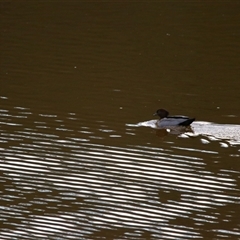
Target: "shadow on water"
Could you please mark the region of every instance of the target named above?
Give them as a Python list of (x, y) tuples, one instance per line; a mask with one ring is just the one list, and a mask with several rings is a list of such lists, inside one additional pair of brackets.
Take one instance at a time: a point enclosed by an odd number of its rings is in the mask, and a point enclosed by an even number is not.
[[(216, 172), (212, 164), (209, 168), (210, 160), (216, 161), (223, 157), (221, 152), (210, 148), (206, 149), (200, 146), (187, 146), (183, 143), (193, 138), (181, 139), (181, 143), (170, 141), (164, 141), (162, 145), (140, 143), (132, 144), (137, 134), (123, 136), (124, 143), (122, 147), (105, 143), (105, 138), (113, 133), (104, 122), (105, 131), (96, 133), (95, 129), (103, 129), (103, 124), (95, 123), (94, 128), (74, 113), (69, 113), (65, 117), (47, 113), (35, 114), (29, 108), (15, 107), (11, 110), (0, 109), (1, 135), (0, 139), (1, 147), (1, 210), (0, 218), (3, 223), (0, 234), (1, 239), (27, 238), (70, 239), (178, 239), (201, 238), (206, 239), (224, 237), (229, 237), (233, 239), (239, 237), (239, 228), (238, 213), (235, 209), (239, 201), (239, 170), (220, 166)], [(197, 131), (208, 137), (209, 141), (213, 141), (207, 134), (216, 137), (217, 131), (209, 131), (210, 126), (219, 127), (215, 124), (196, 123), (189, 132), (179, 134), (190, 137)], [(145, 122), (135, 126), (145, 126), (150, 124)]]

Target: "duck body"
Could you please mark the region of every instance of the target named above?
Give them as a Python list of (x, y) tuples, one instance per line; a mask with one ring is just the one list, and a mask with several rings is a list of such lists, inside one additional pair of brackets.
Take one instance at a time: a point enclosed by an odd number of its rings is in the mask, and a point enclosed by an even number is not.
[(188, 126), (196, 119), (194, 118), (190, 118), (186, 116), (182, 116), (178, 115), (174, 116), (169, 116), (169, 112), (163, 109), (158, 109), (154, 115), (156, 116), (156, 115), (160, 117), (156, 124), (159, 127), (164, 127), (181, 126)]

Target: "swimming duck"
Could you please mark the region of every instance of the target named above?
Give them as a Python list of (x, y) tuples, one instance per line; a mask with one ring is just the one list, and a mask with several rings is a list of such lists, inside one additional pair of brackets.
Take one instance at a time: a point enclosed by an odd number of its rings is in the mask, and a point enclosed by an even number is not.
[(155, 116), (159, 116), (160, 118), (156, 123), (158, 127), (176, 126), (188, 126), (196, 119), (194, 118), (190, 118), (186, 116), (181, 116), (177, 115), (173, 116), (169, 116), (169, 112), (163, 109), (158, 109), (154, 115)]

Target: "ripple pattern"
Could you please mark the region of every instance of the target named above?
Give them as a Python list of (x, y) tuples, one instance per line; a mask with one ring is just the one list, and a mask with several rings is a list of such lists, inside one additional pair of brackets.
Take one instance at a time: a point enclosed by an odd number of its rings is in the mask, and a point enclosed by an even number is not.
[[(82, 120), (72, 113), (60, 118), (57, 114), (32, 114), (31, 110), (18, 107), (10, 111), (1, 109), (0, 165), (1, 173), (0, 217), (2, 224), (0, 235), (0, 239), (191, 239), (216, 239), (227, 238), (236, 239), (240, 238), (240, 230), (239, 217), (236, 209), (239, 205), (239, 168), (218, 168), (219, 159), (224, 159), (225, 153), (209, 147), (204, 149), (205, 145), (199, 145), (203, 148), (190, 147), (184, 144), (186, 140), (182, 139), (182, 146), (166, 140), (161, 146), (145, 144), (133, 144), (130, 140), (136, 136), (128, 134), (128, 138), (121, 137), (126, 142), (120, 146), (116, 144), (106, 144), (106, 136), (112, 135), (112, 129), (101, 123), (89, 126)], [(216, 164), (215, 168), (209, 165), (210, 160)], [(236, 158), (232, 157), (233, 161), (237, 162)], [(79, 129), (77, 122), (81, 122)]]

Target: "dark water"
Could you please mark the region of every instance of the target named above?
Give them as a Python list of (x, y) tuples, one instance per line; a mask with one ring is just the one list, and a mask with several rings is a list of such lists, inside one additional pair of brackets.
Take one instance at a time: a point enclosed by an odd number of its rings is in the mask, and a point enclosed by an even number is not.
[[(1, 3), (1, 24), (0, 133), (0, 239), (200, 239), (240, 239), (239, 203), (240, 193), (240, 106), (239, 102), (240, 50), (240, 4), (236, 2), (210, 3), (77, 3), (72, 1), (64, 3), (15, 3), (7, 1)], [(152, 114), (160, 107), (166, 108), (173, 114), (182, 114), (197, 118), (191, 129), (181, 132), (155, 128)]]

